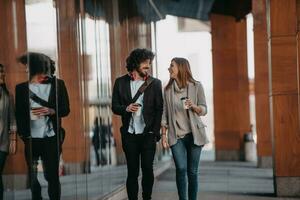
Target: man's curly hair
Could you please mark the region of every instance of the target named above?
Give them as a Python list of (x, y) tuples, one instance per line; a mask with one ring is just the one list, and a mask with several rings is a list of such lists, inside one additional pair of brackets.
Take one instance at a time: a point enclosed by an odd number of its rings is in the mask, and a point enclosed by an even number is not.
[(154, 57), (155, 56), (153, 52), (147, 49), (143, 49), (137, 48), (138, 49), (134, 49), (127, 58), (126, 61), (126, 67), (128, 71), (128, 72), (132, 72), (134, 70), (138, 69), (141, 63), (148, 59), (150, 59), (150, 64), (153, 61)]

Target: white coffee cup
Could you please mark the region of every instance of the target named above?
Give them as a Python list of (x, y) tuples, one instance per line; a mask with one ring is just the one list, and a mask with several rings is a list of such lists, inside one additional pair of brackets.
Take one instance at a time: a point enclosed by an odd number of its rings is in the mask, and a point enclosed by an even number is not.
[(188, 106), (187, 104), (186, 106), (186, 102), (188, 98), (189, 97), (183, 97), (181, 98), (182, 104), (184, 109), (189, 109)]
[(133, 114), (136, 116), (140, 116), (142, 113), (142, 105), (137, 103), (137, 106), (139, 107), (138, 110)]

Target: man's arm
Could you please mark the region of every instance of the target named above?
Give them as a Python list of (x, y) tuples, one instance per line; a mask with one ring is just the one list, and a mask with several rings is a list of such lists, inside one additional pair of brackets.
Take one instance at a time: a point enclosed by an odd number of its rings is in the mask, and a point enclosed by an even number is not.
[(157, 80), (155, 83), (155, 91), (156, 95), (155, 100), (155, 104), (154, 111), (155, 109), (154, 125), (153, 130), (157, 137), (157, 140), (161, 139), (160, 138), (160, 132), (161, 122), (163, 110), (163, 104), (162, 89), (162, 85), (160, 80)]
[(63, 80), (57, 80), (59, 85), (58, 90), (59, 90), (58, 94), (59, 96), (58, 107), (58, 111), (57, 113), (58, 117), (64, 117), (68, 115), (70, 111), (69, 102), (69, 98), (67, 90), (65, 84)]
[(112, 110), (114, 114), (120, 115), (124, 115), (126, 112), (126, 107), (127, 107), (126, 105), (122, 105), (121, 101), (121, 97), (119, 92), (120, 82), (119, 84), (119, 80), (118, 78), (115, 82), (113, 89), (112, 100)]
[[(24, 105), (21, 101), (25, 99), (23, 98), (27, 98), (22, 95), (22, 85), (17, 85), (15, 89), (15, 113), (16, 119), (17, 129), (20, 129), (21, 127), (22, 120), (24, 120), (24, 111), (25, 109), (29, 109), (29, 105), (25, 106)], [(23, 130), (19, 130), (17, 133), (22, 137), (21, 132)]]

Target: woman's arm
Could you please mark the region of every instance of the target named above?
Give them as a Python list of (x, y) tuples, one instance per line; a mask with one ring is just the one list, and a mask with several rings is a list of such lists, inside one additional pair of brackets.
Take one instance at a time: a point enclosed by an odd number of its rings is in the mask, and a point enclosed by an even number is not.
[(161, 127), (162, 137), (162, 144), (163, 148), (169, 148), (169, 146), (167, 134), (167, 128), (164, 126)]
[(199, 87), (196, 89), (198, 90), (197, 95), (197, 104), (194, 103), (189, 100), (188, 102), (189, 108), (199, 116), (203, 116), (207, 114), (207, 108), (205, 96), (203, 87), (201, 83), (200, 83), (195, 86)]

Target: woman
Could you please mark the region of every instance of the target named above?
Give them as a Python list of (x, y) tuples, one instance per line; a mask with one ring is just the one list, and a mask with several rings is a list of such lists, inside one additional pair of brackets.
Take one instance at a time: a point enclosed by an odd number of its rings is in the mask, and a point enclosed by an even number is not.
[(14, 113), (14, 108), (12, 98), (11, 98), (6, 86), (5, 81), (5, 74), (4, 67), (1, 63), (0, 66), (0, 199), (2, 200), (3, 198), (3, 191), (2, 174), (5, 162), (8, 152), (9, 152), (14, 154), (16, 150), (16, 125)]
[(196, 81), (192, 76), (189, 63), (185, 58), (172, 58), (169, 70), (170, 75), (170, 79), (165, 89), (164, 98), (164, 110), (162, 118), (162, 144), (164, 148), (168, 148), (170, 146), (173, 156), (176, 168), (176, 181), (179, 198), (181, 200), (197, 200), (198, 184), (198, 169), (201, 151), (204, 144), (208, 143), (204, 127), (205, 126), (199, 117), (207, 114), (207, 108), (203, 88), (200, 82)]

